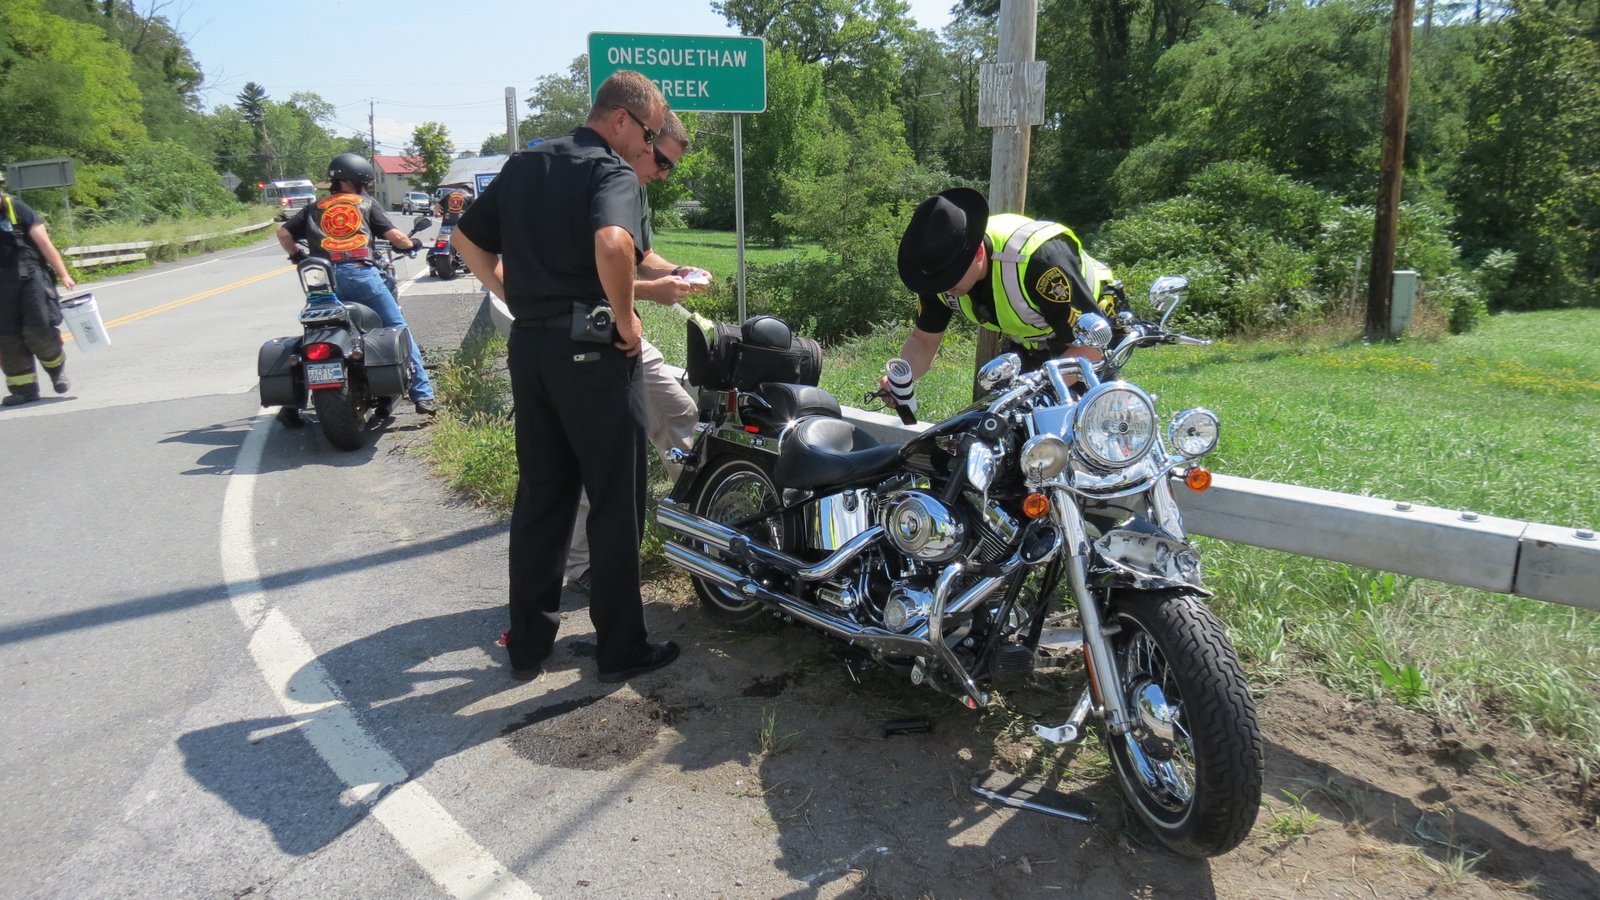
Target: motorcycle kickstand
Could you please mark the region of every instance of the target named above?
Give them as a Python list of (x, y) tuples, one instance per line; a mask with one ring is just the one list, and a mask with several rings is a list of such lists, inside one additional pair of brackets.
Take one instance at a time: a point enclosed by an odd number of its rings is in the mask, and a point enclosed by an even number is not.
[[(978, 773), (969, 785), (973, 793), (1006, 806), (1040, 813), (1076, 822), (1091, 823), (1097, 819), (1099, 807), (1093, 802), (1078, 796), (1068, 794), (991, 769)], [(1034, 725), (1035, 734), (1045, 740), (1060, 744), (1069, 744), (1078, 740), (1082, 733), (1082, 727), (1092, 707), (1092, 694), (1087, 686), (1065, 723), (1056, 727)]]

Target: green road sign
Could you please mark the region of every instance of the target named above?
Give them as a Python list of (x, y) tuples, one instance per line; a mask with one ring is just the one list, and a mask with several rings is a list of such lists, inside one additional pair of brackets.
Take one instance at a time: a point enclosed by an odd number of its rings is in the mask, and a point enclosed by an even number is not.
[(617, 70), (632, 69), (641, 72), (659, 86), (669, 105), (677, 111), (756, 113), (766, 110), (765, 41), (759, 37), (590, 33), (588, 42), (591, 101), (603, 81)]

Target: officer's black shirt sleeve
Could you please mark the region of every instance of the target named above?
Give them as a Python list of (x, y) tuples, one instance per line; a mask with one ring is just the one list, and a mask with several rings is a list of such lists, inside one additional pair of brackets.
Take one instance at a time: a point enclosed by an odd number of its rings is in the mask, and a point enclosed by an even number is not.
[(604, 227), (623, 227), (632, 237), (639, 260), (641, 217), (639, 184), (634, 170), (591, 129), (581, 127), (570, 134), (514, 154), (476, 202), (463, 215), (456, 228), (483, 249), (502, 256), (508, 304), (514, 315), (544, 315), (556, 300), (599, 302), (605, 298), (595, 261), (594, 234)]
[(1035, 301), (1037, 307), (1054, 333), (1047, 343), (1057, 353), (1071, 343), (1074, 322), (1083, 312), (1098, 312), (1092, 289), (1083, 278), (1079, 253), (1067, 237), (1058, 237), (1045, 243), (1032, 254), (1025, 273), (1024, 288)]
[(947, 328), (953, 312), (938, 295), (918, 295), (917, 301), (918, 305), (917, 313), (913, 321), (916, 328), (924, 332), (942, 334)]

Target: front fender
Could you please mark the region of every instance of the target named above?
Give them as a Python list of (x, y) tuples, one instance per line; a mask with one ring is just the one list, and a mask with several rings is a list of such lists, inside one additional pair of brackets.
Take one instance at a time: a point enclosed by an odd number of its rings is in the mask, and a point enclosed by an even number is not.
[(1089, 569), (1091, 574), (1116, 582), (1126, 583), (1141, 590), (1153, 590), (1183, 588), (1195, 590), (1209, 597), (1212, 593), (1203, 587), (1199, 554), (1189, 543), (1145, 519), (1136, 516), (1102, 534), (1093, 544)]

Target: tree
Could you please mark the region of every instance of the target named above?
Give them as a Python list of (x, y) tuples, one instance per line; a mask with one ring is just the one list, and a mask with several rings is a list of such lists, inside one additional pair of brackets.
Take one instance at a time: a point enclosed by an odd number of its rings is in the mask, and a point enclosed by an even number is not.
[(532, 114), (519, 122), (519, 135), (524, 141), (536, 138), (549, 138), (563, 135), (582, 125), (587, 118), (591, 104), (589, 90), (587, 53), (574, 59), (564, 75), (547, 75), (540, 78), (525, 101)]
[(1578, 22), (1539, 3), (1518, 0), (1514, 14), (1482, 35), (1483, 77), (1470, 96), (1469, 130), (1473, 136), (1464, 153), (1450, 193), (1460, 209), (1457, 226), (1468, 255), (1480, 259), (1498, 247), (1516, 253), (1515, 271), (1503, 295), (1488, 298), (1495, 308), (1529, 308), (1600, 300), (1595, 280), (1600, 274), (1600, 51)]
[(445, 126), (436, 122), (427, 122), (416, 127), (410, 141), (404, 149), (404, 155), (419, 158), (423, 164), (419, 174), (406, 177), (407, 181), (414, 187), (431, 193), (435, 190), (448, 170), (454, 155), (454, 148)]
[(77, 160), (78, 183), (70, 190), (74, 204), (93, 207), (114, 198), (104, 183), (113, 176), (130, 148), (146, 140), (147, 131), (140, 119), (142, 95), (132, 76), (132, 60), (126, 51), (108, 40), (101, 29), (45, 11), (38, 0), (7, 0), (0, 4), (0, 123), (0, 159), (12, 160), (64, 154)]

